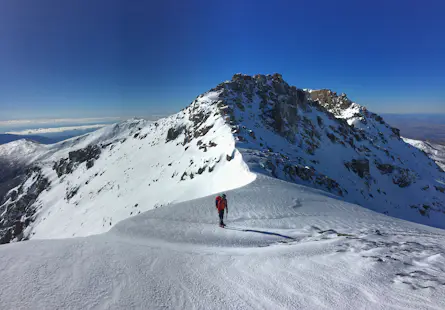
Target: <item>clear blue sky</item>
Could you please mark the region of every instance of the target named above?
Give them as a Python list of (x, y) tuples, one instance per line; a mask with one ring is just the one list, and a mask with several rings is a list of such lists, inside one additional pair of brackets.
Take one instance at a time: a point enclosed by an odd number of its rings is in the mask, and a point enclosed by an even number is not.
[(280, 72), (290, 85), (305, 88), (330, 88), (339, 92), (346, 92), (350, 98), (376, 112), (414, 112), (445, 113), (445, 0), (355, 1), (265, 1), (257, 0), (215, 1), (205, 0), (171, 1), (78, 0), (74, 1), (46, 0), (1, 0), (0, 5), (0, 119), (47, 117), (143, 116), (155, 113), (174, 112), (185, 106), (197, 96), (239, 72), (251, 74)]

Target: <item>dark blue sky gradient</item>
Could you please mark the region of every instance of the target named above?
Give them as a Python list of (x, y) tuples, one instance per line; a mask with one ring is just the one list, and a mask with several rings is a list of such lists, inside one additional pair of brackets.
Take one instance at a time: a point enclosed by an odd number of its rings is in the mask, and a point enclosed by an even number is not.
[(346, 92), (350, 98), (376, 112), (412, 113), (416, 112), (445, 113), (445, 101), (443, 93), (445, 85), (445, 1), (319, 1), (203, 1), (146, 1), (88, 0), (65, 1), (53, 0), (0, 0), (0, 119), (47, 117), (144, 116), (152, 114), (174, 112), (185, 106), (197, 96), (239, 72), (251, 74), (280, 72), (288, 83), (303, 88), (330, 88), (339, 92)]

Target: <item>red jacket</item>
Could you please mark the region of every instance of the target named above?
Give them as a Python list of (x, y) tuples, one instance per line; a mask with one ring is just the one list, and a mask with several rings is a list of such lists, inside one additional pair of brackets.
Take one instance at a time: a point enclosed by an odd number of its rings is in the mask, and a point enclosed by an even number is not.
[(228, 210), (227, 200), (221, 197), (222, 196), (217, 196), (219, 197), (216, 197), (216, 209), (217, 207), (218, 211), (221, 211), (227, 208)]

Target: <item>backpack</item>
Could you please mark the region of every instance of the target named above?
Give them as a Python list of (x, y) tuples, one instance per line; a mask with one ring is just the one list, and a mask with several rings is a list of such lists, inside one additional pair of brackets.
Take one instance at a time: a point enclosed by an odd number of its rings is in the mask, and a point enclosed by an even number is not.
[(226, 207), (227, 203), (221, 196), (217, 196), (215, 202), (216, 203), (216, 207), (218, 210), (219, 211), (224, 210)]

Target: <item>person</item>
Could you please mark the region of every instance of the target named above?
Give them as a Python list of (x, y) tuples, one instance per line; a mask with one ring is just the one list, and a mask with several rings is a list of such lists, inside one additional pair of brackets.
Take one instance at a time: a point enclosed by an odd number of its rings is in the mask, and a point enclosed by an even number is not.
[(218, 211), (220, 223), (220, 227), (222, 227), (226, 226), (223, 221), (225, 209), (228, 215), (228, 205), (225, 193), (221, 195), (216, 197), (216, 208)]

